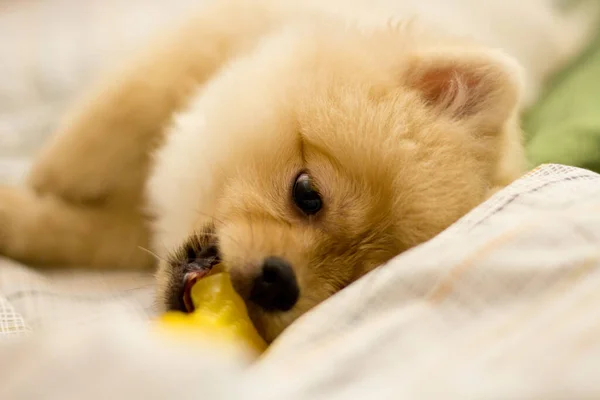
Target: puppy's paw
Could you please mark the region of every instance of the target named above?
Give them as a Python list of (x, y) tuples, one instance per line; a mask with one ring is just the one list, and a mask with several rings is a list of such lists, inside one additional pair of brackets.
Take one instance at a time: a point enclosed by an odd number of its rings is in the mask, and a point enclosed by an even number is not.
[(0, 255), (12, 257), (18, 252), (24, 241), (23, 234), (23, 228), (24, 219), (28, 214), (33, 213), (31, 200), (24, 189), (14, 187), (0, 186)]
[(109, 155), (99, 149), (86, 149), (86, 146), (74, 146), (70, 148), (51, 148), (39, 158), (33, 167), (28, 178), (28, 183), (38, 195), (45, 195), (50, 194), (70, 202), (88, 204), (101, 204), (106, 202), (111, 193), (115, 191), (114, 187), (117, 183), (115, 177), (122, 176), (117, 173), (119, 160), (111, 160)]

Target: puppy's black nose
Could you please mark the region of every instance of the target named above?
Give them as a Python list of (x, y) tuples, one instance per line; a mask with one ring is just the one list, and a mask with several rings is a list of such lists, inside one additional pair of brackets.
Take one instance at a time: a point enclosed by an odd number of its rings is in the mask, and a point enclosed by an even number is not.
[(293, 269), (288, 262), (280, 258), (274, 257), (265, 258), (260, 275), (254, 279), (251, 290), (249, 300), (268, 311), (289, 311), (296, 303), (299, 296), (299, 289)]

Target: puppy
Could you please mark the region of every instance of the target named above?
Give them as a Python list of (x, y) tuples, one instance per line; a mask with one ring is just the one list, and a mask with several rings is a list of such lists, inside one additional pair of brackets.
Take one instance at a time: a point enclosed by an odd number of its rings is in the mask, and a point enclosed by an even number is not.
[(256, 0), (251, 2), (225, 0), (210, 4), (171, 36), (158, 38), (126, 68), (107, 78), (74, 109), (34, 166), (27, 188), (0, 188), (0, 253), (27, 262), (48, 265), (134, 267), (153, 267), (155, 259), (140, 248), (150, 248), (159, 260), (157, 279), (159, 304), (164, 308), (184, 309), (183, 297), (186, 279), (222, 261), (259, 331), (269, 341), (303, 313), (394, 256), (435, 236), (493, 193), (522, 175), (524, 164), (518, 115), (521, 87), (520, 69), (514, 60), (502, 52), (409, 18), (382, 22), (377, 18), (365, 18), (360, 9), (375, 16), (371, 2), (308, 2)]

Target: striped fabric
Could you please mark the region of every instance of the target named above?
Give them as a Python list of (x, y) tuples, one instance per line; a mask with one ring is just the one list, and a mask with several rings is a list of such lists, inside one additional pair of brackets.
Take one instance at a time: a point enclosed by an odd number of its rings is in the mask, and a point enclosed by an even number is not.
[[(6, 347), (21, 365), (52, 359), (52, 367), (27, 370), (28, 380), (39, 382), (34, 391), (28, 384), (0, 377), (0, 396), (18, 393), (24, 399), (34, 399), (42, 390), (59, 398), (99, 399), (111, 389), (111, 398), (163, 398), (165, 391), (178, 398), (240, 398), (261, 400), (280, 399), (532, 399), (600, 399), (600, 176), (581, 169), (546, 164), (499, 193), (431, 241), (400, 256), (339, 293), (293, 324), (258, 363), (246, 370), (213, 357), (199, 357), (192, 352), (167, 352), (165, 342), (147, 340), (145, 329), (109, 314), (99, 319), (102, 335), (83, 320), (53, 319), (57, 326), (69, 321), (68, 346), (64, 335), (30, 335), (19, 352), (12, 346)], [(36, 321), (35, 310), (28, 309), (26, 318), (11, 294), (11, 274), (34, 274), (23, 269), (0, 270), (0, 332), (5, 335), (31, 331)], [(87, 304), (96, 316), (107, 302), (112, 306), (144, 303), (114, 290)], [(111, 362), (118, 367), (118, 374), (99, 374), (101, 357), (91, 350), (99, 347), (111, 354)], [(77, 370), (78, 390), (59, 378), (68, 366)], [(69, 309), (71, 295), (52, 288), (64, 301), (54, 305)], [(205, 373), (207, 369), (222, 371), (228, 384)], [(11, 365), (11, 358), (0, 352), (0, 370)], [(45, 321), (56, 315), (70, 315), (45, 307)], [(38, 343), (35, 352), (27, 351), (31, 339)], [(91, 390), (101, 384), (104, 392)], [(192, 362), (195, 368), (181, 367)], [(152, 391), (153, 397), (141, 396)], [(143, 376), (138, 377), (142, 363)]]
[(77, 325), (97, 318), (107, 306), (120, 306), (145, 318), (154, 315), (153, 290), (153, 278), (151, 274), (120, 272), (105, 273), (82, 271), (68, 271), (45, 273), (26, 267), (5, 259), (0, 259), (0, 338), (39, 330), (48, 327), (67, 324)]

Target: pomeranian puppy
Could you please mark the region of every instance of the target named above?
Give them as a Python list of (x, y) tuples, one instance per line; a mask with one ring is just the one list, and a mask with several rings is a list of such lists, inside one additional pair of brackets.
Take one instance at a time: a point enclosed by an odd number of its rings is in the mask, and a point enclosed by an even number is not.
[(435, 29), (417, 19), (379, 19), (372, 1), (346, 1), (224, 0), (209, 5), (174, 34), (156, 39), (124, 69), (106, 79), (75, 108), (40, 157), (31, 174), (29, 188), (0, 188), (0, 253), (27, 262), (46, 265), (136, 267), (152, 267), (156, 259), (139, 248), (150, 248), (159, 260), (157, 282), (159, 302), (163, 308), (184, 309), (185, 282), (199, 277), (220, 261), (227, 267), (236, 290), (244, 299), (257, 329), (269, 342), (301, 314), (396, 255), (435, 236), (493, 193), (523, 174), (524, 162), (518, 118), (522, 77), (517, 63), (504, 52), (456, 35), (439, 22)]

